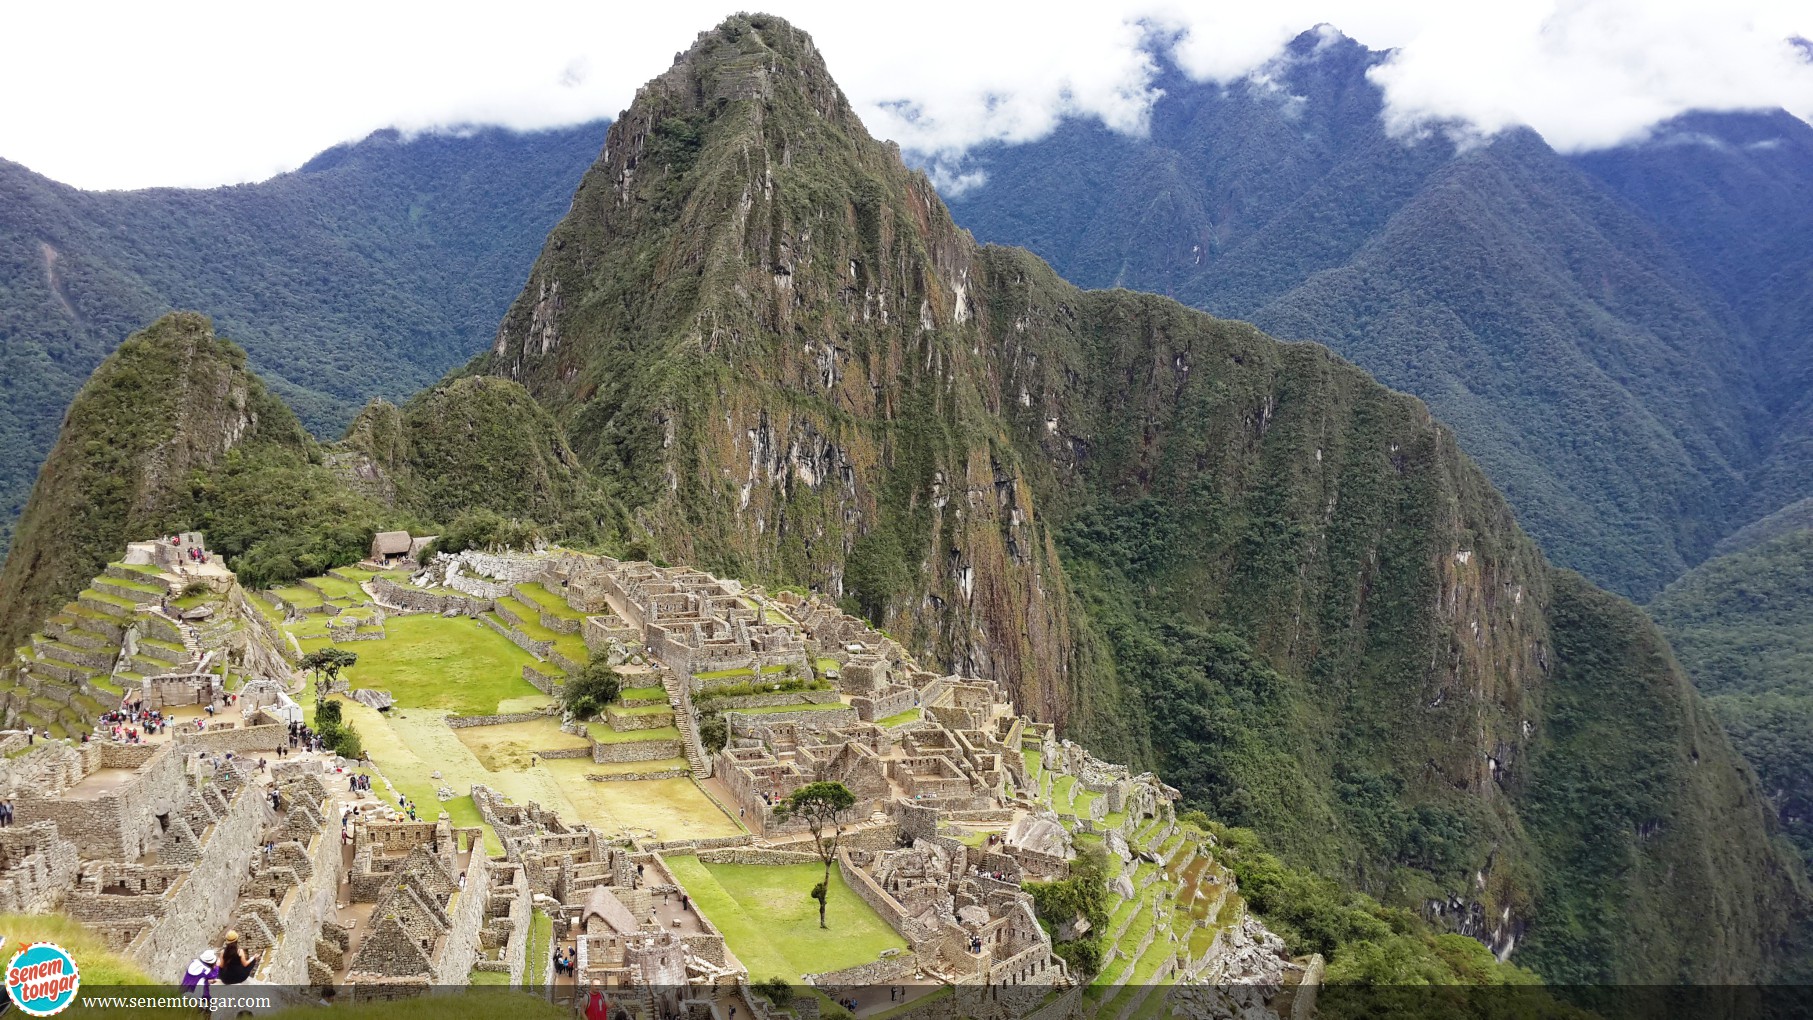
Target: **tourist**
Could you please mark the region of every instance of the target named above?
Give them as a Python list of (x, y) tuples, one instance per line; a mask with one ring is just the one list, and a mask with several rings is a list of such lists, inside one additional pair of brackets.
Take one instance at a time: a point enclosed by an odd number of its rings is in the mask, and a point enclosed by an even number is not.
[(211, 997), (211, 986), (220, 977), (220, 969), (217, 963), (217, 952), (212, 948), (208, 948), (187, 966), (181, 985), (184, 996), (199, 999), (206, 1003)]
[[(608, 1009), (602, 993), (598, 988), (594, 987), (588, 998), (584, 1013), (586, 1020), (608, 1020)], [(732, 1020), (734, 1020), (734, 1007), (732, 1007)]]
[(247, 958), (240, 947), (238, 931), (229, 930), (226, 935), (225, 945), (220, 957), (220, 980), (225, 984), (242, 984), (254, 974), (262, 958), (257, 954)]

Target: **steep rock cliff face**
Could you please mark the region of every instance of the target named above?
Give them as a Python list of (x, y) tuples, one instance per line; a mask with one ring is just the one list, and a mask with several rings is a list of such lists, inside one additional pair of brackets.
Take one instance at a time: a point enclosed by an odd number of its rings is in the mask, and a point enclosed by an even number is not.
[[(1544, 963), (1560, 974), (1577, 951), (1599, 975), (1728, 977), (1761, 969), (1799, 892), (1773, 848), (1748, 778), (1664, 654), (1636, 653), (1659, 639), (1625, 603), (1557, 614), (1560, 584), (1489, 483), (1420, 402), (1391, 392), (1317, 345), (1285, 343), (1146, 294), (1078, 291), (1025, 251), (975, 247), (920, 177), (864, 132), (805, 36), (775, 18), (739, 16), (703, 36), (620, 117), (478, 370), (520, 381), (566, 425), (578, 455), (619, 489), (639, 526), (670, 556), (742, 576), (808, 584), (846, 598), (929, 659), (1001, 679), (1022, 706), (1115, 757), (1159, 766), (1195, 800), (1231, 821), (1263, 827), (1286, 850), (1510, 950), (1532, 918), (1557, 926)], [(1675, 810), (1672, 825), (1655, 827), (1617, 779), (1655, 747), (1693, 743), (1699, 767), (1646, 772)], [(1597, 857), (1566, 850), (1568, 812), (1595, 810), (1597, 797), (1615, 805)], [(1726, 906), (1727, 942), (1708, 944), (1693, 913), (1664, 906), (1694, 887)], [(1601, 941), (1567, 942), (1572, 910), (1590, 901), (1634, 922), (1603, 928)], [(1604, 744), (1578, 740), (1578, 713), (1618, 713), (1622, 697), (1658, 706), (1617, 721)], [(1569, 784), (1591, 773), (1604, 789)], [(1576, 707), (1554, 722), (1552, 701)]]
[(293, 413), (248, 370), (244, 351), (214, 334), (209, 319), (194, 313), (171, 313), (125, 341), (92, 375), (66, 413), (58, 439), (27, 504), (0, 578), (0, 625), (10, 646), (95, 575), (128, 542), (195, 523), (180, 509), (189, 505), (191, 474), (223, 463), (231, 450), (277, 447), (304, 459), (312, 443)]
[(767, 30), (742, 22), (702, 37), (696, 50), (647, 87), (610, 132), (606, 145), (479, 368), (522, 381), (565, 419), (580, 455), (615, 479), (639, 510), (638, 521), (671, 556), (743, 576), (798, 580), (855, 600), (894, 633), (952, 666), (1002, 679), (1029, 709), (1063, 720), (1070, 653), (1062, 576), (999, 413), (992, 354), (976, 319), (974, 245), (954, 225), (926, 179), (905, 174), (896, 152), (869, 138), (804, 35), (771, 21)]

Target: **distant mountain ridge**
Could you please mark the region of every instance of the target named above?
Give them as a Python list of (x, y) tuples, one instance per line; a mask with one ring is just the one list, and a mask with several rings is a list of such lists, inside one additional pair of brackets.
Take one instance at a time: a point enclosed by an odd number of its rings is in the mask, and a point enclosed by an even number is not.
[(1379, 91), (1364, 75), (1385, 56), (1339, 36), (1314, 31), (1295, 40), (1262, 81), (1208, 86), (1166, 69), (1148, 137), (1132, 138), (1077, 120), (1032, 144), (983, 148), (970, 161), (988, 180), (951, 200), (953, 215), (981, 239), (1028, 246), (1080, 285), (1149, 288), (1220, 315), (1246, 319), (1281, 337), (1322, 341), (1393, 386), (1424, 398), (1504, 491), (1524, 524), (1558, 561), (1639, 599), (1651, 596), (1735, 528), (1813, 492), (1813, 409), (1806, 400), (1813, 318), (1806, 232), (1813, 215), (1813, 129), (1785, 114), (1693, 115), (1660, 127), (1653, 142), (1582, 156), (1560, 157), (1530, 131), (1511, 131), (1464, 152), (1439, 137), (1405, 141), (1385, 136)]
[(244, 346), (254, 367), (318, 435), (335, 436), (373, 395), (401, 400), (483, 348), (546, 231), (557, 221), (604, 134), (602, 122), (525, 135), (492, 128), (406, 138), (392, 130), (328, 150), (298, 170), (260, 183), (204, 190), (79, 191), (0, 159), (0, 441), (10, 454), (0, 466), (0, 548), (4, 546), (66, 408), (87, 375), (130, 333), (175, 307), (202, 311)]

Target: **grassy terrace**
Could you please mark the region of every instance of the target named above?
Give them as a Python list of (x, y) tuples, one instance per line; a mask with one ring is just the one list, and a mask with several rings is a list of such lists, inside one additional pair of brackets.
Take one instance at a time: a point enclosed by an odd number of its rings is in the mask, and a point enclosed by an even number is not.
[[(590, 654), (580, 634), (562, 634), (545, 627), (538, 622), (538, 613), (534, 608), (514, 598), (497, 599), (499, 606), (507, 607), (515, 616), (524, 621), (515, 628), (534, 641), (549, 641), (563, 654), (577, 662), (583, 663), (589, 661)], [(499, 619), (507, 624), (507, 620)]]
[(582, 620), (586, 614), (571, 608), (562, 596), (550, 591), (544, 586), (538, 583), (526, 583), (515, 586), (517, 591), (540, 608), (559, 618), (574, 620)]
[(299, 607), (311, 607), (321, 605), (323, 601), (321, 595), (314, 591), (298, 586), (290, 586), (272, 589), (272, 593), (288, 604)]
[(662, 701), (655, 703), (640, 701), (636, 703), (619, 703), (611, 706), (610, 710), (620, 715), (631, 716), (639, 716), (665, 714), (671, 714), (672, 710), (663, 697)]
[(831, 870), (826, 929), (818, 928), (817, 905), (807, 893), (824, 875), (819, 864), (765, 866), (704, 864), (693, 857), (672, 857), (665, 860), (694, 903), (723, 933), (729, 948), (747, 968), (753, 982), (776, 976), (797, 983), (803, 973), (837, 970), (873, 961), (885, 950), (906, 948), (905, 941), (844, 883), (837, 869)]
[(80, 596), (122, 609), (129, 613), (136, 611), (137, 604), (129, 599), (103, 592), (91, 588), (83, 591)]
[(309, 583), (317, 587), (329, 598), (337, 602), (344, 600), (356, 604), (367, 602), (369, 598), (357, 584), (330, 576), (321, 576), (309, 579)]
[[(402, 706), (445, 710), (457, 714), (493, 714), (502, 699), (540, 694), (522, 676), (522, 665), (535, 663), (534, 658), (477, 620), (459, 619), (447, 620), (431, 615), (411, 615), (389, 619), (386, 639), (357, 643), (358, 662), (347, 674), (354, 686), (388, 689)], [(330, 642), (325, 637), (300, 640), (305, 653), (327, 646)]]
[(922, 709), (916, 707), (879, 720), (876, 724), (886, 727), (894, 727), (921, 720), (923, 716)]
[(644, 687), (622, 688), (619, 693), (619, 700), (626, 703), (633, 702), (659, 701), (665, 704), (668, 699), (667, 692), (663, 687)]

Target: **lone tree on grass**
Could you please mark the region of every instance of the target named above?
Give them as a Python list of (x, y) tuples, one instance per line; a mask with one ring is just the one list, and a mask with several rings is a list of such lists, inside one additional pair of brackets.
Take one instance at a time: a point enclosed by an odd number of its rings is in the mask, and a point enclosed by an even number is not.
[(564, 707), (575, 719), (588, 720), (602, 712), (606, 706), (617, 699), (621, 690), (621, 678), (603, 656), (592, 659), (577, 675), (570, 677), (561, 689), (560, 696)]
[(358, 656), (355, 652), (330, 646), (305, 655), (300, 662), (301, 666), (314, 672), (315, 676), (317, 702), (325, 700), (330, 686), (337, 681), (341, 670), (350, 668), (356, 664)]
[(805, 821), (824, 866), (824, 877), (810, 894), (819, 903), (820, 928), (827, 928), (826, 913), (830, 867), (836, 856), (843, 831), (843, 817), (856, 803), (855, 795), (840, 781), (818, 781), (798, 788), (777, 807), (776, 816), (782, 820), (798, 817)]

